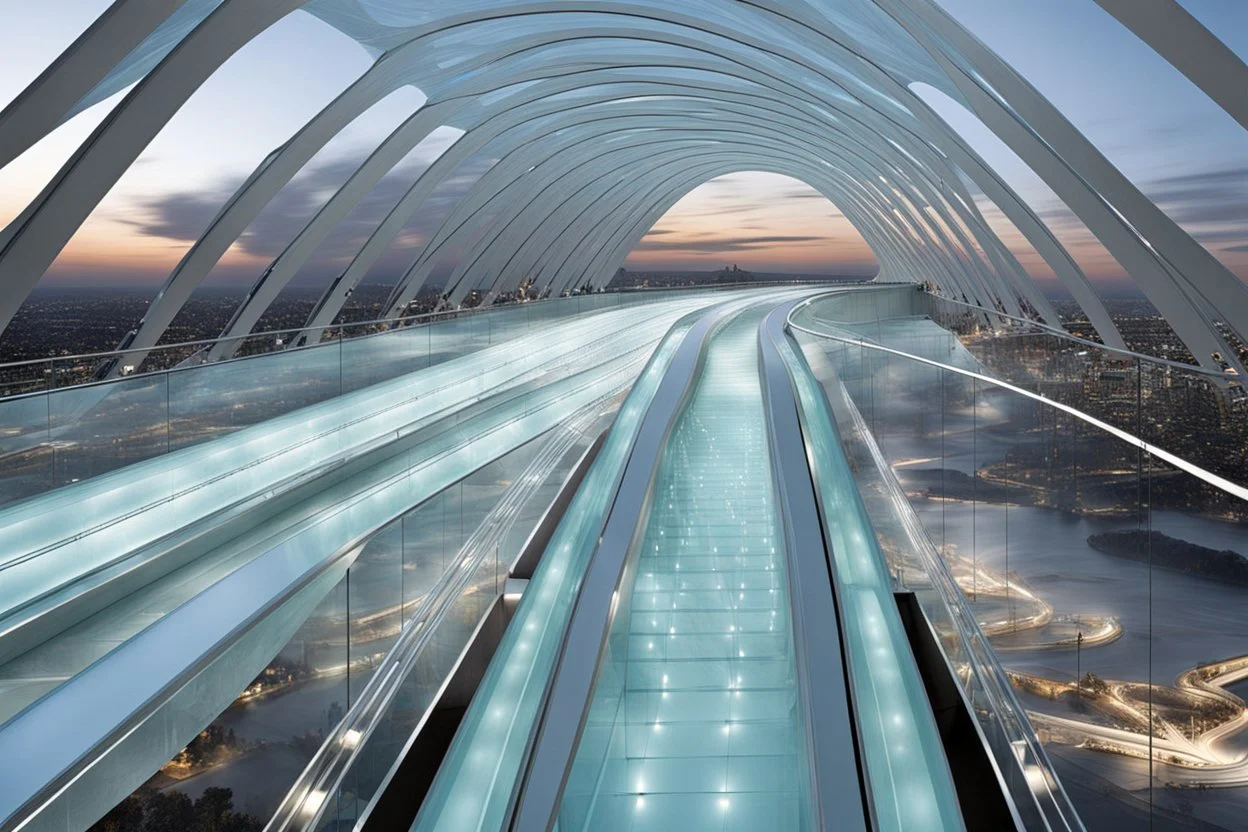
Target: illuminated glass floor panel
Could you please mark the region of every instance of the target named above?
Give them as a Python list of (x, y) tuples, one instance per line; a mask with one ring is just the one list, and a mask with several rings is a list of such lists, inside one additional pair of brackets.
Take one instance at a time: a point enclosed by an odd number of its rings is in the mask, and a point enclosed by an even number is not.
[(560, 830), (725, 830), (796, 829), (802, 826), (805, 775), (782, 543), (773, 495), (757, 361), (757, 314), (746, 312), (713, 338), (701, 379), (664, 452), (631, 595), (622, 686), (599, 683), (591, 719), (607, 710), (615, 713), (605, 758), (578, 753), (560, 816)]

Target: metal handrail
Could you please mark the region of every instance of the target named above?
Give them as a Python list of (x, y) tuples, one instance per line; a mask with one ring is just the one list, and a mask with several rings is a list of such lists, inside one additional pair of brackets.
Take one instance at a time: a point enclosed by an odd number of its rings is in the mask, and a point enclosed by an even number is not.
[(1194, 364), (1162, 358), (1111, 346), (1074, 335), (1067, 331), (1041, 322), (1015, 316), (992, 309), (942, 296), (923, 289), (929, 297), (987, 315), (992, 315), (1042, 329), (1053, 335), (1076, 343), (1083, 346), (1114, 353), (1139, 361), (1163, 365), (1200, 375), (1205, 375), (1223, 382), (1239, 377), (1232, 371), (1217, 372)]
[[(317, 331), (332, 331), (350, 328), (386, 325), (398, 326), (439, 318), (452, 318), (475, 315), (497, 310), (571, 299), (575, 297), (588, 297), (674, 291), (722, 291), (821, 282), (820, 280), (764, 281), (684, 286), (644, 287), (629, 287), (611, 291), (527, 300), (448, 310), (440, 310), (414, 315), (256, 332), (166, 344), (68, 355), (58, 355), (0, 363), (0, 373), (12, 368), (52, 363), (68, 363), (88, 360), (102, 362), (141, 352), (148, 354), (179, 349), (209, 347), (221, 343), (236, 342)], [(364, 333), (359, 337), (378, 333)]]
[(1062, 411), (1140, 449), (1226, 493), (1248, 502), (1248, 488), (1211, 472), (1193, 463), (1074, 407), (989, 375), (957, 367), (876, 343), (861, 336), (852, 338), (811, 329), (795, 322), (794, 317), (798, 310), (814, 301), (834, 293), (821, 293), (795, 306), (788, 319), (787, 327), (817, 337), (825, 338), (905, 358), (993, 385)]

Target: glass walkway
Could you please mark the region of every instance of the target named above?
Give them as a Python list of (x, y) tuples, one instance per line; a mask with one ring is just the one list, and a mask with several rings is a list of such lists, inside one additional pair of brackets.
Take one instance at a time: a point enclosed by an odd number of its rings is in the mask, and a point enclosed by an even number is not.
[[(824, 348), (793, 337), (793, 319), (812, 319), (810, 286), (683, 294), (605, 309), (577, 309), (542, 327), (478, 339), (464, 352), (258, 423), (10, 504), (0, 515), (15, 553), (0, 562), (8, 615), (0, 618), (0, 754), (55, 738), (0, 784), (0, 810), (28, 829), (86, 828), (129, 793), (155, 806), (164, 792), (195, 796), (196, 782), (221, 783), (277, 831), (411, 829), (415, 832), (612, 832), (834, 829), (904, 832), (1076, 829), (1057, 781), (940, 559), (914, 534), (898, 553), (905, 518), (881, 515), (887, 468), (875, 472)], [(81, 497), (94, 508), (52, 527), (38, 520)], [(296, 741), (256, 731), (278, 719), (292, 725)], [(160, 473), (169, 492), (144, 493), (139, 476)], [(131, 549), (92, 545), (109, 534), (131, 536)], [(373, 349), (413, 335), (399, 331), (374, 338)], [(112, 381), (91, 394), (107, 403)], [(287, 760), (284, 781), (268, 761)]]
[(616, 468), (595, 467), (562, 521), (560, 532), (587, 527), (598, 537), (554, 538), (412, 828), (608, 830), (739, 830), (829, 828), (952, 830), (964, 828), (953, 781), (879, 550), (870, 544), (848, 466), (830, 458), (838, 439), (825, 411), (813, 406), (805, 369), (791, 343), (766, 361), (767, 322), (804, 296), (780, 293), (726, 303), (699, 314), (687, 330), (676, 326), (629, 399), (608, 439), (631, 445), (608, 459)]
[(783, 548), (773, 494), (757, 362), (757, 310), (739, 315), (712, 339), (695, 392), (673, 431), (658, 469), (651, 512), (642, 538), (627, 623), (627, 654), (621, 685), (599, 684), (591, 712), (605, 721), (589, 728), (590, 746), (596, 730), (608, 736), (605, 759), (592, 751), (578, 755), (559, 817), (561, 830), (616, 830), (801, 828), (807, 812), (799, 786), (804, 763)]

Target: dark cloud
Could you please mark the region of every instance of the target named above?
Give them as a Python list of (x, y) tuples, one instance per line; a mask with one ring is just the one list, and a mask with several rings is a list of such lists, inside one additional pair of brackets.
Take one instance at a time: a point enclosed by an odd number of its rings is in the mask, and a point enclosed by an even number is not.
[(176, 193), (144, 203), (141, 209), (145, 214), (140, 218), (129, 218), (121, 221), (136, 227), (141, 235), (157, 237), (178, 241), (193, 242), (201, 235), (223, 204), (229, 191), (224, 195), (215, 190), (210, 193)]
[(736, 205), (714, 210), (698, 212), (687, 216), (711, 218), (751, 212), (763, 209), (764, 205)]
[(689, 240), (652, 240), (648, 234), (636, 247), (633, 251), (683, 252), (692, 253), (715, 254), (753, 251), (783, 244), (793, 245), (824, 241), (826, 238), (814, 236), (780, 235), (741, 237), (726, 237), (700, 238)]
[(1210, 170), (1161, 178), (1142, 183), (1142, 188), (1171, 218), (1181, 223), (1242, 223), (1245, 227), (1241, 236), (1248, 236), (1248, 167), (1236, 167), (1220, 170)]
[(812, 189), (793, 189), (780, 194), (781, 198), (790, 199), (808, 199), (827, 200), (824, 195)]
[[(1220, 251), (1248, 251), (1248, 234), (1248, 167), (1233, 167), (1220, 170), (1210, 170), (1159, 178), (1139, 183), (1140, 187), (1169, 217), (1182, 225), (1199, 242), (1207, 246), (1232, 242), (1231, 247), (1219, 246)], [(1096, 239), (1072, 211), (1060, 202), (1048, 201), (1037, 206), (1036, 214), (1056, 233), (1071, 246), (1100, 246)]]

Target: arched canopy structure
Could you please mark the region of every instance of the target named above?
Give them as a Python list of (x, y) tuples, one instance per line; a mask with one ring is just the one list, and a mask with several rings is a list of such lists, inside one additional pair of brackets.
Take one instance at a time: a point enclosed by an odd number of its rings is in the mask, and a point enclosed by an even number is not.
[[(428, 99), (379, 144), (258, 277), (222, 335), (244, 336), (335, 227), (419, 143), (442, 125), (464, 131), (456, 143), (416, 178), (318, 302), (307, 324), (318, 329), (332, 324), (350, 293), (443, 183), (467, 169), (486, 169), (396, 277), (386, 312), (398, 315), (455, 251), (445, 302), (456, 305), (475, 287), (492, 296), (526, 283), (549, 293), (604, 285), (643, 233), (684, 193), (714, 175), (745, 169), (775, 171), (806, 181), (837, 204), (877, 255), (881, 281), (928, 283), (953, 298), (1059, 325), (1055, 311), (979, 211), (968, 182), (999, 208), (1053, 270), (1109, 346), (1124, 344), (1086, 276), (1042, 220), (911, 88), (927, 84), (969, 109), (1039, 175), (1133, 278), (1205, 368), (1242, 370), (1218, 327), (1248, 336), (1248, 288), (1150, 201), (1024, 79), (929, 0), (464, 0), (454, 3), (370, 0), (115, 0), (106, 13), (0, 115), (0, 166), (9, 163), (61, 123), (113, 93), (134, 85), (30, 205), (0, 235), (0, 326), (4, 326), (89, 214), (196, 89), (234, 53), (283, 17), (302, 8), (351, 37), (376, 57), (370, 68), (256, 167), (174, 268), (125, 348), (153, 347), (196, 287), (281, 188), (356, 117), (399, 87), (417, 86)], [(1171, 0), (1134, 3), (1097, 1), (1243, 122), (1238, 99), (1193, 57), (1193, 48), (1220, 43)], [(1229, 50), (1210, 46), (1222, 72), (1236, 78), (1248, 72)], [(229, 357), (236, 337), (213, 348), (210, 358)], [(1158, 14), (1175, 24), (1169, 32), (1142, 18)]]

